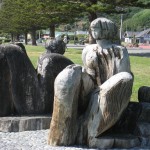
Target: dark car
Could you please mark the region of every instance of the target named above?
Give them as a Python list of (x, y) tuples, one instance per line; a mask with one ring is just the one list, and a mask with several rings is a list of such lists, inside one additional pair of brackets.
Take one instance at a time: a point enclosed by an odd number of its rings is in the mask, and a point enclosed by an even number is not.
[(78, 44), (85, 45), (83, 44), (88, 43), (88, 39), (86, 38), (80, 38), (78, 42), (80, 43)]
[(85, 39), (84, 38), (80, 38), (79, 40), (79, 44), (84, 45), (85, 43)]

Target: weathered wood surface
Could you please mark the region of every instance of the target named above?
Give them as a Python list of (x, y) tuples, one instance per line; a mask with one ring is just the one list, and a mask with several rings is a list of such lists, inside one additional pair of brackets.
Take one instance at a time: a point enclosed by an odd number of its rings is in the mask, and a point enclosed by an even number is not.
[[(73, 66), (67, 69), (69, 70), (64, 69), (57, 77), (56, 81), (60, 81), (55, 85), (55, 91), (54, 108), (51, 125), (50, 124), (49, 144), (54, 146), (59, 145), (72, 145), (70, 144), (86, 145), (92, 148), (113, 148), (113, 146), (124, 148), (129, 148), (133, 146), (138, 146), (139, 140), (136, 136), (131, 138), (126, 136), (121, 138), (117, 137), (110, 136), (106, 137), (103, 136), (111, 127), (115, 125), (128, 105), (132, 91), (133, 81), (133, 76), (130, 69), (130, 65), (129, 56), (126, 48), (112, 43), (114, 36), (117, 38), (117, 32), (116, 25), (111, 21), (105, 18), (98, 18), (91, 23), (91, 29), (93, 38), (96, 39), (96, 44), (89, 45), (85, 47), (82, 53), (82, 59), (84, 67), (84, 77), (82, 72), (81, 67)], [(79, 70), (76, 68), (80, 68)]]
[(105, 132), (105, 134), (113, 133), (114, 135), (114, 133), (117, 134), (129, 134), (129, 133), (134, 135), (135, 133), (135, 129), (140, 116), (142, 111), (142, 105), (140, 103), (136, 102), (132, 102), (130, 101), (127, 107), (123, 112), (121, 116), (115, 125), (110, 128), (110, 129)]
[(0, 48), (0, 100), (0, 116), (4, 116), (8, 115), (17, 114), (21, 115), (28, 114), (34, 114), (41, 113), (40, 104), (41, 106), (40, 99), (40, 95), (37, 76), (34, 68), (31, 62), (28, 57), (19, 46), (15, 45), (1, 45)]
[(54, 86), (54, 81), (57, 75), (67, 66), (74, 63), (72, 61), (63, 56), (59, 54), (44, 53), (40, 58), (38, 62), (37, 73), (27, 55), (25, 48), (21, 43), (17, 43), (17, 45), (13, 44), (1, 45), (0, 48), (0, 104), (0, 116), (16, 115), (39, 114), (43, 114), (52, 113), (53, 108)]
[[(55, 89), (54, 110), (50, 127), (50, 132), (48, 142), (49, 144), (54, 146), (59, 145), (70, 145), (75, 144), (82, 145), (86, 145), (92, 148), (130, 148), (138, 146), (142, 143), (150, 144), (148, 128), (149, 130), (149, 116), (148, 118), (149, 107), (143, 107), (143, 104), (130, 104), (128, 105), (132, 91), (133, 81), (133, 74), (131, 73), (130, 66), (129, 56), (126, 48), (112, 43), (114, 36), (117, 38), (117, 32), (116, 25), (111, 21), (105, 18), (96, 18), (91, 24), (91, 29), (93, 38), (96, 39), (97, 44), (89, 45), (85, 47), (82, 54), (82, 58), (84, 66), (84, 77), (80, 66), (71, 66), (61, 72), (56, 80)], [(141, 119), (143, 121), (148, 121), (147, 123), (140, 123)], [(139, 130), (141, 133), (139, 136)], [(83, 109), (83, 111), (79, 111)]]
[[(89, 106), (84, 117), (85, 122), (80, 124), (82, 125), (80, 126), (84, 125), (83, 126), (79, 132), (78, 138), (79, 137), (81, 137), (79, 143), (86, 140), (89, 147), (96, 147), (97, 143), (98, 143), (99, 139), (98, 137), (104, 132), (116, 123), (120, 117), (120, 116), (123, 111), (127, 106), (130, 99), (131, 94), (131, 90), (133, 82), (132, 76), (128, 73), (124, 72), (122, 72), (115, 75), (109, 79), (96, 90), (92, 93), (91, 99), (89, 105)], [(82, 136), (86, 134), (86, 137)], [(81, 131), (85, 132), (87, 133), (81, 133), (83, 132)], [(87, 127), (87, 131), (85, 130)], [(82, 129), (85, 128), (84, 130)], [(102, 147), (97, 147), (100, 148)]]
[(54, 105), (54, 109), (50, 126), (50, 130), (48, 142), (51, 145), (55, 145), (53, 146), (60, 145), (70, 145), (75, 143), (75, 139), (77, 134), (78, 126), (77, 122), (78, 102), (79, 94), (82, 68), (80, 66), (76, 66), (72, 65), (73, 66), (69, 66), (63, 71), (58, 75), (55, 81), (55, 85)]
[[(84, 72), (82, 72), (82, 67), (77, 65), (70, 65), (60, 73), (57, 77), (55, 81), (55, 88), (54, 105), (54, 109), (51, 122), (50, 129), (49, 137), (48, 141), (50, 145), (55, 145), (53, 146), (60, 145), (67, 145), (74, 144), (75, 142), (78, 129), (78, 120), (79, 114), (82, 114), (84, 109), (88, 106), (87, 97), (89, 92), (94, 88), (94, 84), (93, 82), (88, 75)], [(78, 105), (82, 104), (81, 105), (81, 106)]]
[(150, 103), (148, 102), (140, 102), (140, 104), (142, 107), (142, 109), (138, 119), (136, 122), (135, 134), (138, 136), (141, 142), (141, 146), (145, 146), (145, 145), (149, 147), (150, 147), (150, 114), (149, 116), (150, 112)]
[(65, 53), (66, 45), (63, 41), (62, 39), (49, 39), (51, 40), (47, 40), (45, 46), (47, 52), (54, 53), (62, 54), (63, 55)]
[(142, 122), (149, 122), (150, 124), (150, 114), (149, 116), (150, 112), (150, 103), (144, 102), (142, 102), (140, 103), (142, 107), (141, 112), (139, 117), (139, 121)]
[(143, 86), (139, 88), (138, 93), (138, 98), (139, 102), (149, 102), (150, 104), (150, 87), (146, 86)]
[(97, 85), (101, 85), (103, 83), (112, 76), (117, 73), (122, 72), (131, 72), (130, 69), (130, 65), (129, 56), (126, 48), (121, 46), (115, 45), (114, 44), (108, 45), (110, 47), (106, 49), (102, 49), (98, 44), (93, 44), (87, 46), (83, 49), (82, 58), (83, 63), (85, 68), (86, 69), (88, 74), (90, 74), (97, 83)]
[(53, 53), (45, 53), (41, 55), (38, 61), (37, 72), (39, 84), (41, 97), (41, 102), (42, 100), (41, 106), (44, 111), (45, 115), (47, 113), (52, 113), (53, 111), (54, 92), (54, 81), (57, 75), (67, 66), (71, 64), (73, 64), (73, 62), (64, 56), (59, 54)]

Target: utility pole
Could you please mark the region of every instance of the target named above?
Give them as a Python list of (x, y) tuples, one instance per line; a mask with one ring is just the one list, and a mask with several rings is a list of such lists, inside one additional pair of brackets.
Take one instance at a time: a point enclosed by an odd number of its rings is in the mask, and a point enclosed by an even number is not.
[(77, 27), (77, 23), (75, 21), (75, 26), (74, 39), (74, 44), (76, 44), (76, 35)]
[(41, 38), (41, 34), (39, 29), (39, 33), (38, 38), (40, 39)]
[(121, 14), (121, 19), (120, 32), (120, 41), (122, 38), (122, 26), (123, 14)]
[(4, 1), (0, 0), (0, 8), (1, 10), (2, 2)]

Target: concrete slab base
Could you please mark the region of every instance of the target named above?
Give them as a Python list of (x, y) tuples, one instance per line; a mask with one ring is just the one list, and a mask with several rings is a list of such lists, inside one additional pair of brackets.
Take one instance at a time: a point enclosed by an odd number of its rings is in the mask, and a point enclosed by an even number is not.
[(19, 132), (23, 131), (36, 130), (49, 129), (50, 125), (51, 117), (50, 115), (45, 115), (47, 116), (23, 116), (19, 117), (21, 116), (5, 117), (0, 117), (0, 132)]

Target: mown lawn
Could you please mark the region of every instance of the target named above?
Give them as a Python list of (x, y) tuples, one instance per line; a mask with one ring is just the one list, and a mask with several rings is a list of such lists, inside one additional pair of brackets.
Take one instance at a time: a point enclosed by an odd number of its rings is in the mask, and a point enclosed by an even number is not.
[[(132, 94), (131, 99), (131, 101), (137, 101), (138, 97), (138, 91), (139, 87), (144, 86), (150, 86), (150, 58), (145, 57), (131, 56), (130, 57), (131, 69), (134, 75), (134, 82)], [(35, 46), (27, 45), (26, 48), (28, 55), (31, 61), (35, 67), (36, 69), (38, 57), (45, 51), (45, 48), (42, 46)], [(82, 50), (72, 49), (67, 49), (64, 55), (68, 58), (72, 60), (74, 63), (82, 65), (81, 56)]]
[(130, 56), (131, 69), (134, 75), (134, 83), (133, 87), (131, 100), (136, 101), (138, 96), (138, 91), (139, 87), (144, 86), (150, 86), (150, 58), (146, 57)]

